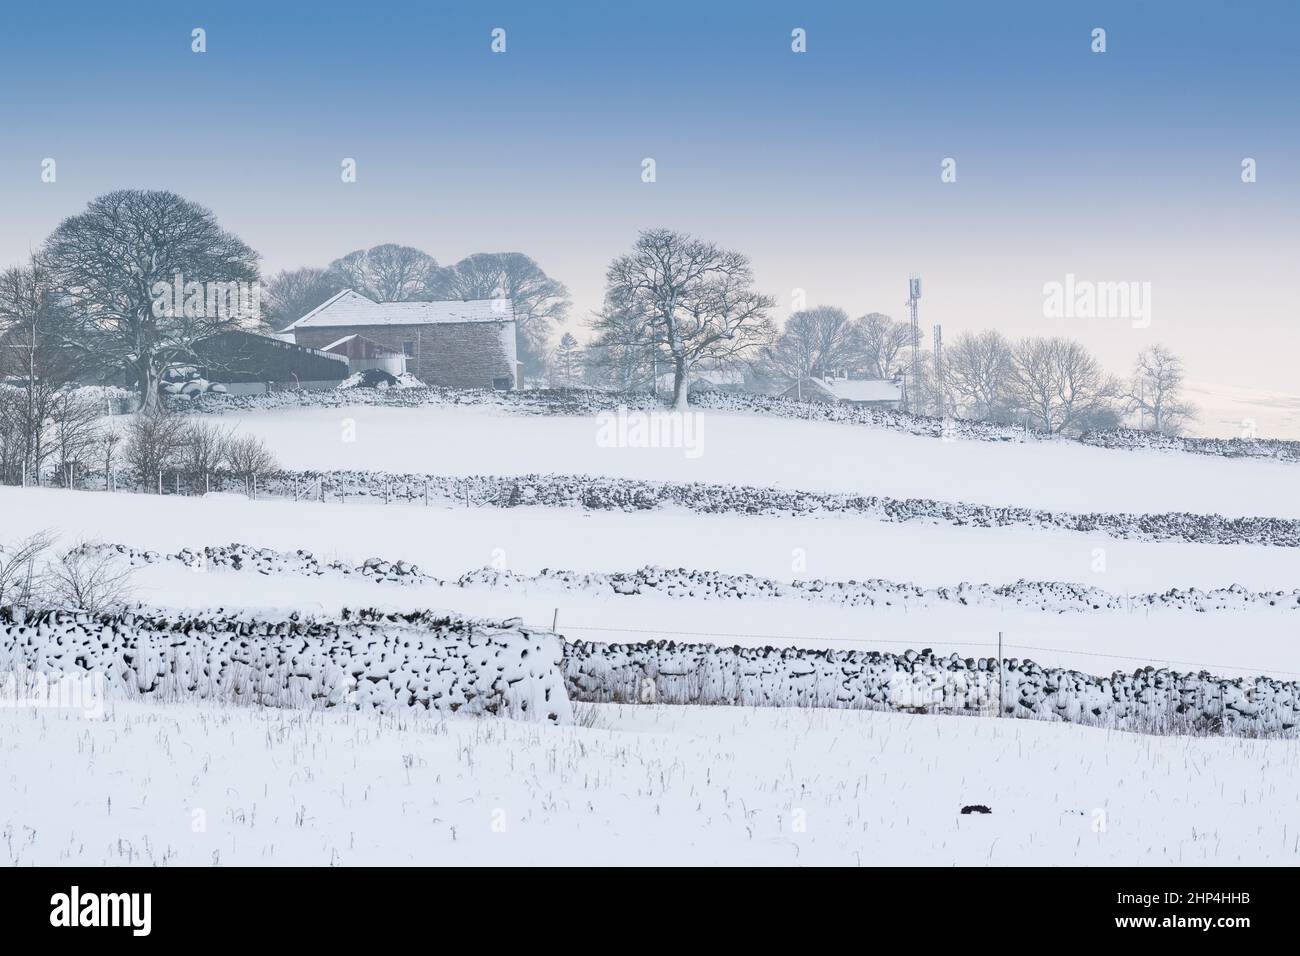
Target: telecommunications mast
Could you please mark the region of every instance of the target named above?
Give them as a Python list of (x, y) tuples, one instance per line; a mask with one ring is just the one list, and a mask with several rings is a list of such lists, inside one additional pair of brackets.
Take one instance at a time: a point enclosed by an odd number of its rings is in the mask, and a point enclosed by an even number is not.
[(908, 393), (906, 397), (906, 403), (909, 411), (915, 411), (914, 404), (915, 399), (911, 393), (915, 392), (918, 379), (921, 342), (921, 337), (918, 313), (918, 303), (921, 296), (921, 279), (917, 276), (910, 276), (909, 281), (909, 301), (911, 362)]

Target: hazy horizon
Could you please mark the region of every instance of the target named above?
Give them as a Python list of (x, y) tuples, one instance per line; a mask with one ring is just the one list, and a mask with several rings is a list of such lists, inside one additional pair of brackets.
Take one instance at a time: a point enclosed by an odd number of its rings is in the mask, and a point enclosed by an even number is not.
[[(1244, 391), (1278, 396), (1285, 427), (1300, 431), (1290, 400), (1300, 387), (1288, 355), (1300, 350), (1292, 289), (1300, 201), (1295, 97), (1300, 76), (1300, 11), (1278, 2), (1241, 9), (1207, 1), (1180, 6), (1177, 20), (1156, 9), (1101, 3), (1079, 11), (1017, 2), (984, 12), (953, 3), (810, 12), (796, 4), (756, 4), (738, 11), (671, 4), (650, 11), (498, 5), (487, 11), (329, 5), (270, 10), (246, 5), (16, 10), (0, 46), (0, 76), (18, 95), (0, 106), (7, 141), (0, 153), (0, 265), (16, 264), (94, 196), (121, 187), (168, 188), (215, 210), (221, 223), (262, 253), (262, 273), (317, 264), (384, 241), (418, 246), (446, 265), (477, 251), (523, 251), (571, 289), (574, 332), (601, 301), (605, 267), (647, 226), (675, 227), (747, 253), (782, 322), (798, 288), (808, 302), (904, 318), (907, 275), (923, 276), (922, 323), (950, 341), (963, 331), (994, 327), (1011, 337), (1060, 333), (1079, 339), (1120, 375), (1143, 346), (1162, 341), (1185, 358), (1188, 375), (1230, 406)], [(1046, 319), (1042, 286), (1066, 278), (1151, 284), (1150, 326), (1119, 319)], [(207, 53), (190, 52), (192, 28), (207, 30)], [(807, 53), (791, 52), (791, 29), (807, 30)], [(341, 182), (342, 159), (357, 159), (357, 183)], [(1093, 27), (1106, 29), (1106, 53), (1090, 51)], [(41, 182), (42, 159), (57, 160), (57, 182)], [(489, 50), (494, 27), (506, 29), (506, 53)], [(940, 182), (940, 163), (955, 158), (957, 182)], [(1242, 183), (1241, 161), (1256, 160), (1258, 182)], [(657, 182), (642, 182), (642, 159), (655, 159)]]

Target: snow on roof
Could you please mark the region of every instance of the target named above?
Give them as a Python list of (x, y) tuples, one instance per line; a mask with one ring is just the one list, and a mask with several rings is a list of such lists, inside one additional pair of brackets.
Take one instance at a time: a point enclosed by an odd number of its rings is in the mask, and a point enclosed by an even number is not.
[(838, 400), (861, 402), (901, 401), (901, 389), (899, 384), (892, 381), (877, 379), (862, 380), (834, 379), (818, 383), (824, 385)]
[(330, 351), (337, 347), (356, 338), (358, 334), (354, 333), (343, 337), (322, 347), (321, 351)]
[(358, 333), (352, 333), (322, 347), (322, 351), (331, 352), (336, 348), (352, 341), (359, 341), (366, 344), (376, 351), (392, 355), (403, 355), (401, 351), (392, 347), (374, 341)]
[(501, 322), (514, 320), (513, 305), (509, 299), (495, 299), (393, 302), (378, 303), (352, 290), (344, 290), (288, 326), (283, 331), (304, 327), (448, 324), (479, 322)]

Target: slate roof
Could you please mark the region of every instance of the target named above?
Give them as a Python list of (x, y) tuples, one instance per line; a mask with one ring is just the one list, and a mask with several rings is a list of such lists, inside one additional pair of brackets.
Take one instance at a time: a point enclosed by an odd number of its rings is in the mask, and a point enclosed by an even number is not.
[(513, 306), (509, 299), (496, 299), (394, 302), (378, 303), (352, 290), (343, 290), (282, 330), (287, 332), (298, 328), (309, 327), (449, 324), (510, 321), (514, 319)]

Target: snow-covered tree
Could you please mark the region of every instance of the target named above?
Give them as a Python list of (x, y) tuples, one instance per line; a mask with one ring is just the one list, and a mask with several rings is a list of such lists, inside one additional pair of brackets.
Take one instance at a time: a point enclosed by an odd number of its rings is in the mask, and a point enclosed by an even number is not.
[(62, 451), (67, 462), (67, 454), (76, 443), (72, 437), (94, 427), (93, 415), (88, 424), (85, 403), (72, 398), (68, 388), (81, 370), (80, 354), (64, 345), (60, 337), (70, 317), (58, 300), (47, 264), (38, 256), (29, 265), (10, 268), (0, 274), (0, 380), (8, 380), (0, 415), (0, 479), (10, 481), (35, 480), (51, 457)]
[(1178, 434), (1196, 415), (1196, 407), (1182, 398), (1184, 371), (1182, 360), (1163, 345), (1155, 344), (1140, 352), (1135, 362), (1131, 383), (1125, 397), (1129, 411), (1138, 413), (1140, 427), (1162, 434)]
[(862, 359), (862, 342), (859, 328), (842, 309), (828, 306), (820, 306), (812, 309), (793, 312), (773, 344), (762, 351), (759, 366), (763, 373), (779, 381), (791, 382), (857, 368)]
[(907, 359), (903, 354), (910, 346), (910, 324), (895, 321), (885, 314), (872, 312), (862, 317), (857, 323), (860, 338), (862, 355), (861, 360), (862, 371), (870, 378), (891, 379), (904, 365)]
[(1121, 391), (1118, 384), (1102, 367), (1099, 361), (1079, 343), (1065, 338), (1024, 338), (1013, 347), (1012, 354), (1015, 371), (1013, 393), (1017, 405), (1038, 429), (1054, 433), (1077, 431), (1115, 423), (1115, 402)]
[(562, 337), (555, 351), (553, 366), (555, 383), (561, 387), (573, 387), (579, 384), (581, 377), (581, 350), (577, 339), (570, 333), (566, 332)]
[(53, 285), (70, 318), (58, 328), (62, 344), (105, 370), (124, 371), (140, 390), (142, 406), (153, 409), (159, 403), (158, 386), (170, 365), (196, 361), (198, 344), (217, 333), (240, 327), (245, 322), (230, 309), (156, 309), (158, 283), (171, 285), (179, 275), (188, 284), (258, 283), (257, 254), (237, 237), (221, 228), (212, 211), (168, 191), (118, 190), (91, 200), (85, 211), (64, 220), (48, 238), (41, 257), (49, 264)]
[(1015, 372), (1010, 343), (996, 329), (977, 333), (961, 333), (952, 344), (944, 348), (945, 379), (961, 413), (970, 418), (1002, 421), (1008, 418), (1013, 401), (1012, 392)]
[(594, 324), (595, 334), (583, 354), (584, 377), (588, 383), (596, 387), (615, 391), (636, 392), (651, 392), (655, 390), (657, 377), (662, 363), (646, 322), (638, 316), (611, 309), (607, 307)]
[(774, 301), (754, 289), (750, 261), (741, 254), (679, 232), (661, 228), (642, 231), (632, 251), (614, 260), (607, 271), (607, 288), (604, 308), (592, 323), (598, 337), (632, 335), (636, 343), (660, 356), (674, 375), (672, 407), (684, 409), (688, 402), (688, 379), (691, 368), (706, 359), (723, 365), (741, 360), (770, 343), (776, 333), (767, 314)]

